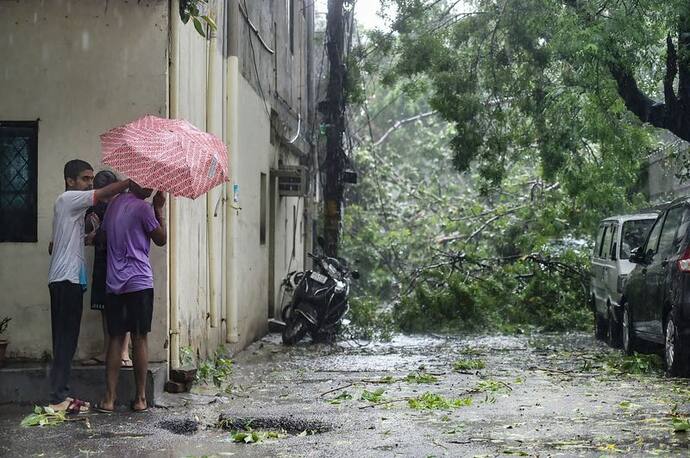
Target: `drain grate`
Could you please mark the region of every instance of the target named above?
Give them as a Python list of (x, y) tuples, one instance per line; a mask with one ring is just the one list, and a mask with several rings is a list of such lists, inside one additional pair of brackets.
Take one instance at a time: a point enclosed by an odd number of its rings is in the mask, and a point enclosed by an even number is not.
[(185, 419), (176, 418), (172, 419), (168, 419), (164, 420), (158, 423), (158, 427), (162, 428), (175, 434), (186, 435), (191, 435), (197, 432), (199, 428), (199, 422), (191, 419)]
[(220, 415), (218, 423), (218, 427), (231, 431), (265, 430), (276, 431), (284, 431), (289, 434), (299, 434), (307, 430), (310, 434), (319, 433), (323, 433), (332, 430), (333, 426), (318, 420), (313, 420), (301, 418), (287, 417), (238, 417), (222, 414)]

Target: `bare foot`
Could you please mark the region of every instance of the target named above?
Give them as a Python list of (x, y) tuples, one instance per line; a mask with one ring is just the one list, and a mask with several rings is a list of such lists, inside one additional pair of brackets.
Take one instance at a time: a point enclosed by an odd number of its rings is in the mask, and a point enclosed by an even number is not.
[(96, 410), (102, 413), (110, 413), (114, 412), (115, 408), (114, 401), (103, 401), (97, 404), (96, 403), (95, 410)]
[(145, 411), (149, 408), (148, 407), (146, 399), (138, 398), (137, 398), (132, 402), (131, 406), (133, 411), (136, 412), (141, 412)]
[(68, 411), (71, 413), (81, 413), (88, 412), (90, 408), (90, 403), (69, 397), (67, 397), (63, 402), (56, 404), (49, 404), (50, 408), (57, 412)]

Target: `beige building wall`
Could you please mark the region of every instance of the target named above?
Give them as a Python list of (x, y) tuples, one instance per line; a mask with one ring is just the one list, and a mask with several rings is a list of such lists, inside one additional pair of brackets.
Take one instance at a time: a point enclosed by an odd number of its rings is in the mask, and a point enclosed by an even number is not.
[[(223, 190), (222, 186), (195, 200), (177, 198), (174, 218), (170, 222), (175, 225), (175, 239), (171, 241), (171, 249), (175, 251), (175, 265), (171, 267), (170, 277), (176, 279), (176, 299), (171, 306), (177, 306), (179, 341), (180, 348), (188, 348), (201, 359), (211, 357), (219, 345), (225, 344), (224, 309), (221, 296), (224, 255), (224, 206), (221, 198)], [(227, 141), (223, 133), (225, 101), (224, 90), (223, 27), (223, 9), (218, 5), (216, 14), (218, 29), (209, 41), (198, 34), (190, 22), (186, 25), (179, 24), (177, 38), (178, 52), (170, 72), (176, 71), (176, 78), (172, 78), (170, 91), (171, 105), (178, 110), (170, 116), (186, 119), (201, 129), (211, 132)], [(216, 326), (211, 321), (211, 308), (216, 314)], [(213, 272), (213, 295), (211, 295), (211, 272)]]
[[(166, 116), (167, 110), (168, 1), (60, 1), (20, 0), (0, 2), (0, 101), (0, 121), (40, 120), (38, 139), (38, 243), (0, 243), (0, 315), (13, 317), (8, 332), (10, 357), (38, 359), (51, 352), (50, 312), (47, 279), (49, 260), (47, 248), (51, 235), (53, 201), (64, 189), (62, 172), (65, 161), (75, 158), (87, 160), (97, 169), (101, 169), (99, 133), (148, 113)], [(156, 301), (150, 347), (152, 361), (167, 359), (167, 293), (165, 249), (153, 246), (150, 252), (155, 272)], [(84, 296), (84, 311), (77, 358), (85, 358), (100, 351), (102, 343), (100, 312), (90, 311), (89, 291)], [(92, 249), (86, 247), (90, 262)]]

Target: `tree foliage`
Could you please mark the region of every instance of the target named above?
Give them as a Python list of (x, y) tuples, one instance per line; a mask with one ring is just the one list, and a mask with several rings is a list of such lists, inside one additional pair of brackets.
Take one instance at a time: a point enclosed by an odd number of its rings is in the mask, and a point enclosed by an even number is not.
[[(455, 166), (463, 172), (476, 162), (483, 177), (495, 185), (501, 182), (513, 164), (526, 156), (538, 159), (545, 180), (568, 179), (571, 195), (584, 186), (581, 170), (606, 158), (629, 164), (648, 154), (656, 145), (649, 129), (642, 129), (639, 120), (651, 121), (644, 111), (661, 104), (639, 107), (640, 101), (631, 99), (647, 94), (652, 98), (664, 100), (663, 81), (668, 74), (663, 56), (667, 49), (678, 49), (676, 71), (688, 75), (688, 49), (678, 37), (689, 6), (683, 1), (622, 0), (618, 1), (540, 0), (479, 0), (468, 3), (445, 0), (384, 0), (385, 5), (395, 4), (398, 13), (389, 34), (373, 34), (372, 57), (382, 48), (394, 56), (393, 64), (384, 69), (387, 80), (405, 79), (412, 82), (424, 76), (431, 89), (430, 105), (454, 127), (454, 135), (451, 141)], [(678, 104), (690, 104), (690, 99), (682, 91), (684, 78), (679, 78)], [(612, 178), (634, 183), (633, 169)], [(669, 119), (668, 124), (654, 123), (682, 135)], [(638, 95), (630, 93), (632, 84), (640, 90)]]
[(366, 103), (352, 110), (355, 161), (363, 178), (357, 189), (350, 192), (345, 224), (345, 249), (359, 259), (364, 274), (364, 292), (373, 298), (389, 300), (392, 320), (405, 331), (493, 328), (510, 329), (532, 324), (551, 331), (587, 327), (591, 313), (587, 309), (588, 251), (597, 222), (607, 215), (631, 212), (647, 204), (647, 157), (670, 140), (669, 132), (687, 139), (690, 75), (687, 19), (690, 6), (686, 1), (618, 0), (477, 0), (469, 2), (450, 0), (382, 0), (382, 11), (396, 11), (389, 18), (391, 31), (370, 31), (364, 44), (356, 49), (365, 81)]

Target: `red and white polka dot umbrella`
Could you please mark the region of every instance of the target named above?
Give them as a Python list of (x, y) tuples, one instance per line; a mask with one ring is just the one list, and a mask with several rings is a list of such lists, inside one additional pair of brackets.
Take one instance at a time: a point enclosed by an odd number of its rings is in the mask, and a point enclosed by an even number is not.
[(147, 115), (130, 123), (110, 130), (100, 135), (103, 159), (103, 163), (126, 175), (141, 186), (193, 199), (205, 193), (228, 179), (228, 162), (226, 145), (218, 137), (200, 130), (185, 120), (167, 119)]

